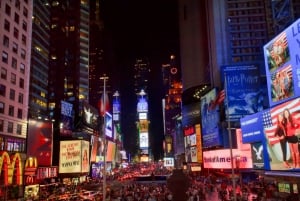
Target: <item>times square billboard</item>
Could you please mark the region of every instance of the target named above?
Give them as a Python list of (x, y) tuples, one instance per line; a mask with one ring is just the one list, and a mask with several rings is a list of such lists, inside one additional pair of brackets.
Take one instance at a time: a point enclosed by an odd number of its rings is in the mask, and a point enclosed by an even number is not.
[(220, 134), (219, 121), (220, 123), (220, 113), (219, 106), (217, 98), (217, 89), (215, 88), (206, 93), (203, 97), (202, 95), (200, 102), (201, 106), (201, 121), (203, 144), (203, 148), (207, 148), (215, 146), (219, 146), (223, 144), (223, 140), (221, 135)]
[(224, 82), (224, 88), (226, 96), (225, 102), (226, 108), (226, 117), (227, 121), (239, 121), (243, 117), (263, 110), (269, 104), (265, 101), (267, 95), (265, 87), (262, 87), (263, 83), (260, 78), (259, 64), (250, 64), (248, 65), (230, 65), (222, 67), (222, 78)]
[(269, 101), (270, 107), (274, 106), (292, 99), (300, 96), (300, 19), (298, 19), (263, 47), (265, 64), (267, 83)]

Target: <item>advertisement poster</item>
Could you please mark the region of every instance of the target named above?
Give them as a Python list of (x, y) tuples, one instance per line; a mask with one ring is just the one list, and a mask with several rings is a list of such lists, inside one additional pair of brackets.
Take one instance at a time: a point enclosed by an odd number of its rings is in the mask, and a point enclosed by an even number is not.
[(260, 142), (255, 143), (251, 144), (252, 157), (253, 163), (253, 168), (256, 169), (264, 169), (264, 159), (263, 148), (263, 144)]
[[(274, 107), (263, 112), (263, 123), (265, 135), (267, 140), (269, 156), (271, 160), (270, 161), (271, 170), (287, 170), (293, 168), (300, 171), (300, 167), (294, 164), (298, 162), (297, 152), (299, 155), (299, 149), (298, 138), (300, 135), (300, 97), (281, 104)], [(291, 126), (288, 125), (293, 125), (293, 129)]]
[[(78, 173), (82, 172), (82, 166), (86, 167), (84, 168), (89, 168), (87, 164), (83, 164), (83, 158), (85, 163), (89, 163), (89, 159), (86, 160), (85, 157), (89, 157), (88, 151), (89, 143), (89, 142), (81, 140), (71, 140), (67, 141), (60, 141), (60, 145), (59, 166), (59, 173)], [(84, 153), (86, 149), (87, 151), (87, 156), (84, 156)]]
[(182, 125), (183, 127), (191, 125), (193, 125), (201, 123), (200, 120), (200, 102), (196, 102), (198, 103), (187, 104), (189, 105), (183, 105), (182, 108)]
[(245, 143), (249, 143), (261, 141), (265, 138), (263, 127), (262, 118), (262, 112), (259, 112), (254, 114), (246, 116), (245, 117), (240, 119), (241, 128), (242, 132), (242, 142)]
[(239, 119), (247, 115), (253, 114), (263, 110), (265, 102), (264, 99), (264, 92), (263, 87), (261, 87), (259, 72), (258, 66), (254, 65), (242, 66), (224, 66), (222, 70), (224, 74), (224, 87), (226, 95), (225, 103), (227, 108), (226, 109), (226, 116), (229, 121), (239, 121)]
[(299, 29), (300, 19), (296, 21), (263, 47), (266, 73), (268, 89), (268, 94), (270, 106), (274, 106), (296, 97), (299, 97), (300, 93), (300, 47), (299, 43), (300, 39)]
[(60, 134), (64, 136), (70, 136), (72, 135), (73, 125), (73, 106), (72, 104), (65, 101), (61, 101), (61, 119)]
[(28, 130), (27, 145), (27, 156), (33, 156), (37, 158), (39, 166), (51, 166), (52, 164), (52, 145), (53, 141), (52, 136), (52, 122), (37, 121), (35, 120), (30, 119), (29, 122)]
[(107, 162), (111, 162), (115, 159), (116, 145), (114, 142), (108, 141), (107, 150), (107, 155), (106, 160)]
[(149, 129), (148, 128), (149, 123), (148, 120), (140, 120), (138, 123), (139, 128), (139, 132), (148, 132)]
[(203, 159), (202, 158), (202, 145), (201, 132), (201, 128), (200, 124), (196, 124), (198, 125), (195, 125), (196, 136), (196, 140), (197, 154), (197, 161), (198, 163), (202, 163)]
[(87, 141), (82, 141), (81, 147), (82, 157), (82, 167), (81, 172), (89, 172), (90, 166), (89, 166), (90, 164), (89, 157), (90, 159), (89, 154), (89, 142)]
[(222, 145), (222, 141), (220, 136), (219, 127), (220, 115), (219, 106), (216, 99), (217, 97), (217, 93), (216, 89), (214, 89), (209, 92), (203, 96), (202, 95), (200, 103), (201, 105), (201, 115), (203, 146), (205, 148)]

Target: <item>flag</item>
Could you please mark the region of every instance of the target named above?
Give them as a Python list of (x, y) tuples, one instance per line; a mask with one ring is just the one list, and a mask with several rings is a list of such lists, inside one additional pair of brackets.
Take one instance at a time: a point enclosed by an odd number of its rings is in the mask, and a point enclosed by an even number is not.
[(99, 115), (100, 114), (102, 116), (104, 116), (107, 111), (109, 111), (110, 107), (109, 103), (109, 99), (107, 93), (104, 94), (106, 95), (102, 94), (101, 98), (98, 102)]
[(213, 101), (212, 100), (209, 104), (209, 108), (208, 108), (209, 110), (213, 110), (223, 102), (225, 98), (225, 91), (223, 90), (221, 91), (220, 91)]
[(225, 99), (225, 90), (224, 89), (220, 91), (217, 96), (216, 100), (216, 104), (220, 105)]
[(263, 125), (266, 137), (268, 140), (270, 145), (273, 145), (279, 142), (279, 140), (277, 136), (275, 136), (275, 131), (277, 127), (277, 120), (278, 114), (283, 113), (284, 109), (288, 108), (293, 118), (298, 122), (299, 122), (300, 118), (300, 99), (298, 98), (291, 101), (286, 102), (268, 110), (264, 111), (262, 115), (263, 119)]

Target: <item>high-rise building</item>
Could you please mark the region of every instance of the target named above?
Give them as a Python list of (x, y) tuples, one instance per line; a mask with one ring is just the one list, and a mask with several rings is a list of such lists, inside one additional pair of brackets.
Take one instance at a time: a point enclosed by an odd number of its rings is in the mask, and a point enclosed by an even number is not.
[(33, 4), (31, 0), (21, 1), (0, 1), (0, 24), (1, 30), (0, 34), (1, 42), (0, 48), (1, 56), (0, 66), (1, 70), (0, 85), (0, 151), (7, 151), (10, 153), (18, 152), (25, 153), (26, 149), (27, 120), (28, 112), (28, 100), (29, 84), (30, 68), (31, 46), (32, 8)]
[[(76, 0), (68, 1), (62, 0), (60, 1), (51, 1), (50, 40), (50, 51), (49, 74), (49, 79), (48, 83), (49, 87), (49, 105), (50, 117), (59, 120), (61, 117), (61, 101), (66, 101), (73, 105), (74, 115), (74, 132), (78, 127), (80, 119), (81, 103), (84, 100), (88, 102), (89, 94), (89, 6), (88, 1)], [(53, 150), (59, 150), (58, 144), (60, 137), (59, 121), (54, 121), (54, 141)], [(53, 165), (58, 164), (58, 156), (53, 154)]]
[(49, 66), (50, 34), (50, 5), (48, 1), (35, 1), (33, 9), (32, 26), (32, 41), (31, 58), (30, 79), (29, 102), (29, 111), (28, 118), (33, 119), (49, 119), (48, 104), (48, 76)]
[(165, 97), (163, 100), (163, 111), (164, 119), (163, 117), (165, 140), (164, 148), (165, 156), (174, 157), (174, 147), (175, 143), (174, 143), (176, 135), (175, 136), (176, 120), (181, 114), (181, 104), (182, 86), (180, 70), (179, 66), (177, 64), (175, 56), (171, 54), (170, 58), (170, 62), (162, 65), (162, 69), (164, 88)]

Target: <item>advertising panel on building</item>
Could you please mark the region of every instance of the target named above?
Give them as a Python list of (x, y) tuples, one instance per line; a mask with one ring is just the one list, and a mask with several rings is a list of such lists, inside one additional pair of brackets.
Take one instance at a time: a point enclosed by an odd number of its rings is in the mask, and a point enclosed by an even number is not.
[(264, 95), (265, 93), (261, 84), (259, 74), (259, 70), (258, 65), (243, 65), (241, 66), (223, 66), (224, 86), (226, 94), (227, 107), (225, 111), (226, 111), (226, 116), (229, 121), (239, 121), (239, 119), (247, 115), (253, 114), (260, 111), (264, 110)]
[(268, 94), (270, 106), (273, 106), (279, 104), (296, 97), (300, 97), (300, 47), (299, 43), (300, 39), (300, 33), (299, 29), (300, 23), (300, 18), (292, 24), (263, 47), (265, 64), (266, 74), (268, 89)]
[(192, 103), (187, 105), (183, 105), (182, 108), (182, 125), (183, 127), (192, 125), (199, 124), (200, 122), (200, 102), (195, 102), (197, 103)]
[(295, 168), (296, 171), (300, 171), (299, 163), (300, 161), (299, 151), (300, 123), (300, 98), (294, 99), (276, 106), (263, 112), (263, 124), (269, 152), (271, 170), (290, 170), (290, 168)]
[(146, 99), (145, 100), (145, 96), (144, 98), (143, 96), (139, 98), (138, 101), (137, 108), (137, 112), (141, 113), (142, 112), (148, 112), (148, 103)]
[(140, 148), (148, 148), (149, 146), (149, 142), (148, 144), (149, 139), (148, 132), (143, 132), (139, 133), (139, 142)]
[(27, 156), (36, 157), (40, 166), (51, 166), (52, 164), (52, 150), (53, 138), (52, 126), (52, 122), (48, 121), (38, 121), (30, 119), (29, 121), (27, 143)]
[(110, 138), (113, 138), (113, 122), (112, 115), (110, 113), (106, 112), (105, 117), (105, 135)]
[(89, 169), (89, 143), (88, 141), (78, 140), (70, 140), (68, 141), (60, 141), (60, 145), (59, 164), (59, 173), (78, 173), (87, 172)]
[(107, 146), (107, 151), (106, 160), (107, 162), (111, 162), (114, 161), (116, 152), (116, 145), (115, 143), (111, 141), (107, 141), (108, 145)]
[(98, 110), (89, 104), (85, 101), (83, 101), (82, 106), (82, 122), (84, 126), (88, 129), (99, 129), (98, 126)]
[(251, 153), (251, 145), (249, 144), (243, 144), (242, 141), (242, 136), (241, 131), (240, 129), (236, 129), (236, 136), (237, 148), (232, 149), (232, 156), (231, 154), (231, 150), (229, 149), (223, 149), (208, 151), (204, 151), (203, 154), (203, 158), (204, 168), (208, 168), (227, 169), (232, 168), (231, 165), (231, 160), (233, 160), (235, 166), (238, 161), (239, 165), (239, 168), (252, 168), (253, 166), (253, 162)]
[(222, 139), (220, 135), (219, 123), (220, 119), (220, 115), (219, 106), (217, 103), (217, 91), (215, 88), (213, 89), (203, 96), (202, 95), (200, 103), (201, 105), (201, 120), (203, 144), (204, 149), (205, 148), (222, 145)]
[(69, 103), (65, 101), (61, 101), (61, 111), (60, 134), (64, 136), (70, 136), (72, 135), (73, 125), (73, 104)]
[(241, 128), (242, 132), (242, 139), (243, 143), (246, 143), (259, 142), (263, 140), (265, 136), (264, 134), (262, 116), (262, 112), (259, 112), (254, 114), (246, 116), (240, 119)]
[(149, 122), (148, 120), (140, 120), (138, 123), (139, 132), (148, 132)]

